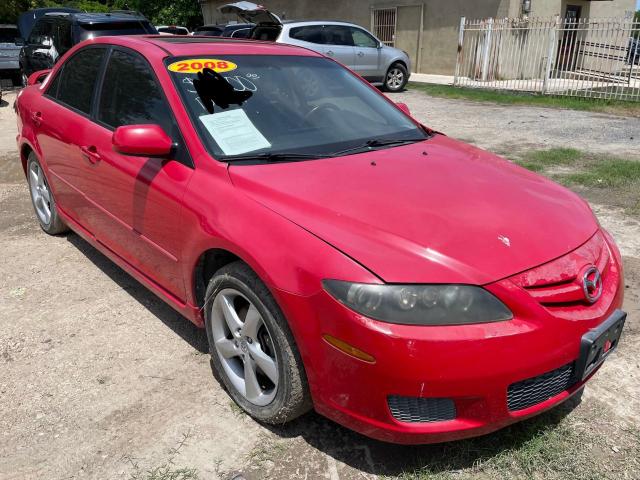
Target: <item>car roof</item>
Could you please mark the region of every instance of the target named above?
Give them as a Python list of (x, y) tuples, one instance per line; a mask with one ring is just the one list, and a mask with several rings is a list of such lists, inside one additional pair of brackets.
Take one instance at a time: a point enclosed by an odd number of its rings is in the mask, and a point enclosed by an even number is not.
[(298, 25), (302, 26), (303, 25), (316, 25), (325, 24), (351, 26), (356, 26), (360, 28), (364, 28), (358, 25), (353, 23), (336, 20), (286, 20), (282, 21), (283, 25), (291, 26)]
[(8, 28), (17, 29), (17, 25), (13, 24), (0, 24), (0, 28)]
[(88, 24), (95, 23), (130, 22), (145, 21), (149, 21), (142, 15), (134, 12), (130, 13), (76, 13), (71, 15), (80, 23), (86, 23)]
[[(280, 55), (303, 56), (322, 56), (316, 52), (299, 46), (254, 40), (218, 37), (143, 35), (125, 35), (123, 36), (110, 36), (98, 37), (88, 42), (95, 43), (104, 43), (125, 46), (149, 55), (157, 55), (157, 52), (164, 52), (164, 56), (231, 55)], [(152, 46), (154, 51), (150, 50)]]
[(108, 13), (63, 12), (55, 11), (45, 13), (44, 17), (47, 18), (63, 17), (72, 19), (81, 24), (89, 24), (100, 23), (98, 24), (110, 23), (133, 22), (148, 21), (148, 19), (142, 15), (135, 12), (127, 13), (116, 12)]

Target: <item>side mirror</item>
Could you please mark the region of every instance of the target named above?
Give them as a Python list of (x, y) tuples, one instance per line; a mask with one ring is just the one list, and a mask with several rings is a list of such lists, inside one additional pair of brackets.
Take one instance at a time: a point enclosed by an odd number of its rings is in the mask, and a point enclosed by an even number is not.
[(22, 38), (15, 38), (15, 45), (18, 46), (24, 46), (26, 43), (24, 39)]
[(384, 47), (384, 43), (381, 41), (379, 41), (377, 47), (378, 49), (382, 49)]
[(410, 110), (406, 103), (396, 103), (396, 106), (406, 114), (406, 115), (411, 116)]
[(51, 69), (46, 69), (44, 70), (40, 70), (33, 73), (28, 77), (27, 84), (28, 86), (38, 84), (43, 82), (46, 77), (51, 71)]
[(171, 139), (159, 125), (153, 124), (144, 124), (140, 125), (129, 125), (118, 127), (113, 134), (112, 139), (113, 149), (117, 152), (128, 155), (151, 157), (166, 157), (171, 154), (173, 147), (173, 143)]

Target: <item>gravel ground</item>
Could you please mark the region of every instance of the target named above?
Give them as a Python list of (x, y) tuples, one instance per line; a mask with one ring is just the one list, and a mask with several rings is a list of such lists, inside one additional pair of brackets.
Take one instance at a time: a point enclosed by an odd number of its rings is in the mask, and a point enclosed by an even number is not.
[[(37, 228), (15, 147), (14, 93), (8, 93), (0, 109), (0, 319), (0, 479), (117, 479), (144, 478), (144, 470), (165, 466), (170, 471), (183, 467), (196, 469), (201, 479), (229, 478), (233, 472), (243, 471), (247, 478), (298, 478), (361, 479), (401, 475), (416, 455), (427, 463), (431, 450), (406, 450), (367, 440), (311, 413), (287, 428), (267, 429), (238, 412), (211, 374), (204, 335), (77, 236), (48, 237)], [(391, 96), (408, 104), (417, 118), (450, 135), (501, 152), (543, 146), (570, 146), (603, 153), (632, 154), (638, 151), (640, 120), (587, 113), (522, 107), (501, 107), (430, 98), (418, 93), (408, 92)], [(640, 416), (638, 372), (638, 328), (632, 320), (626, 342), (591, 383), (582, 405), (601, 405), (614, 421), (627, 426)], [(596, 205), (596, 212), (621, 243), (627, 266), (628, 291), (626, 309), (638, 316), (640, 276), (640, 223), (605, 205)], [(472, 468), (476, 454), (467, 464), (457, 464), (455, 469)], [(192, 478), (185, 469), (182, 477), (152, 477), (183, 479)]]
[(496, 152), (503, 153), (531, 148), (571, 147), (597, 153), (625, 156), (640, 156), (640, 118), (632, 118), (589, 112), (518, 106), (505, 106), (448, 99), (427, 97), (421, 92), (408, 90), (404, 92), (388, 95), (396, 102), (403, 102), (408, 104), (414, 117), (419, 119), (427, 125), (448, 135)]

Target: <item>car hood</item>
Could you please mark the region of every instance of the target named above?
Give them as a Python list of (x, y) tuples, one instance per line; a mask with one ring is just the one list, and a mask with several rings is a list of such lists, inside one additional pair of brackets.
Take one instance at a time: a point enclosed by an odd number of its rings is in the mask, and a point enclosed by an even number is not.
[(504, 278), (552, 260), (574, 249), (589, 239), (598, 229), (597, 222), (586, 203), (567, 189), (487, 152), (437, 134), (429, 140), (416, 144), (343, 157), (293, 163), (246, 166), (230, 166), (229, 173), (235, 186), (268, 208), (289, 219), (357, 261), (385, 281), (392, 283), (465, 283), (482, 285)]

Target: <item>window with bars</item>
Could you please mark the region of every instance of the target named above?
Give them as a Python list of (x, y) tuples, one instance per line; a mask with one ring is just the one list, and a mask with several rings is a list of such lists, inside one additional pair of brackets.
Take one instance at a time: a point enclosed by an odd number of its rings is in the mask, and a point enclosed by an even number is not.
[(372, 14), (372, 26), (374, 34), (386, 45), (394, 47), (396, 27), (396, 8), (384, 8), (382, 9), (373, 9)]

